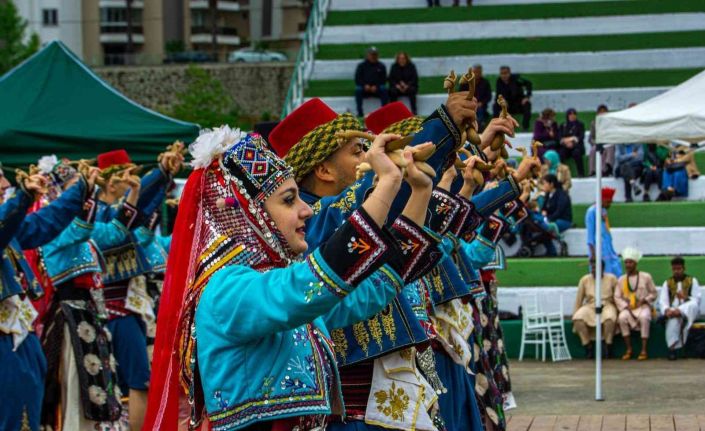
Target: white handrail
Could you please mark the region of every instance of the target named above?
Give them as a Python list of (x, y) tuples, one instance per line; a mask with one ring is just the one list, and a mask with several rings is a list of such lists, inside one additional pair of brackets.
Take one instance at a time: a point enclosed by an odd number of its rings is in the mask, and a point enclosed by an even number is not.
[(286, 99), (282, 111), (282, 118), (286, 116), (303, 102), (304, 96), (304, 92), (313, 71), (315, 53), (317, 52), (319, 42), (331, 0), (315, 0), (313, 4), (302, 43), (297, 58), (291, 79)]

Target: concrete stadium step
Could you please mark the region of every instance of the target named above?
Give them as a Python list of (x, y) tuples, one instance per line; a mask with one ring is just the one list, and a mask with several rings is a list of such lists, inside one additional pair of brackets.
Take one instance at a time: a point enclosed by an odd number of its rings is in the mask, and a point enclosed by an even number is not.
[[(549, 106), (557, 112), (563, 112), (570, 108), (574, 108), (579, 111), (594, 111), (597, 106), (604, 103), (614, 110), (626, 108), (630, 102), (639, 103), (654, 97), (666, 91), (669, 87), (653, 87), (647, 88), (588, 89), (582, 90), (554, 90), (534, 91), (532, 97), (532, 112), (538, 113)], [(417, 103), (418, 113), (425, 116), (430, 114), (447, 99), (447, 94), (433, 94), (417, 96)], [(351, 112), (356, 113), (355, 101), (352, 94), (346, 97), (323, 97), (322, 100), (337, 112)], [(376, 98), (368, 98), (363, 101), (363, 109), (366, 114), (379, 108), (381, 102)], [(406, 97), (401, 100), (407, 102)]]
[[(613, 226), (611, 230), (615, 250), (620, 251), (629, 246), (638, 248), (645, 255), (679, 254), (684, 255), (700, 255), (705, 254), (705, 227), (660, 227), (638, 228), (621, 228)], [(587, 229), (570, 229), (564, 233), (564, 240), (568, 246), (568, 252), (570, 256), (587, 256), (588, 249), (586, 243)], [(648, 217), (648, 213), (643, 216)]]
[[(330, 10), (338, 11), (355, 10), (388, 9), (406, 9), (427, 7), (427, 2), (424, 0), (387, 0), (383, 2), (376, 0), (332, 0)], [(545, 4), (552, 3), (573, 3), (602, 1), (600, 0), (473, 0), (472, 6), (499, 5)], [(440, 0), (440, 6), (451, 6), (454, 2), (451, 0)], [(462, 0), (460, 6), (465, 6), (465, 0)]]
[[(512, 258), (508, 259), (506, 270), (497, 272), (499, 285), (507, 287), (528, 286), (547, 286), (551, 287), (576, 286), (580, 278), (588, 272), (588, 263), (586, 257), (546, 258), (518, 258)], [(639, 263), (640, 270), (649, 272), (658, 285), (671, 275), (670, 262), (672, 255), (664, 255), (658, 256), (644, 256)], [(705, 256), (685, 256), (686, 268), (688, 273), (699, 279), (701, 284), (705, 283)]]
[[(613, 203), (609, 211), (610, 221), (613, 226), (627, 228), (662, 227), (705, 227), (705, 201), (670, 201), (666, 202), (647, 202)], [(573, 220), (576, 228), (585, 228), (584, 220), (586, 211), (593, 203), (572, 204)]]
[[(595, 195), (596, 179), (594, 178), (573, 178), (570, 193), (571, 200), (573, 204), (592, 204), (595, 200)], [(689, 194), (686, 201), (698, 201), (705, 200), (705, 175), (698, 178), (689, 180)], [(619, 178), (609, 177), (602, 180), (602, 186), (616, 189), (614, 200), (616, 202), (625, 202), (624, 185), (624, 181)], [(658, 193), (655, 187), (650, 190), (650, 195), (652, 199), (656, 198)], [(705, 212), (703, 218), (705, 223)], [(635, 198), (639, 200), (641, 196)]]
[[(503, 311), (507, 311), (518, 314), (523, 299), (534, 295), (538, 295), (538, 302), (543, 312), (552, 313), (556, 313), (560, 311), (562, 302), (563, 315), (568, 316), (572, 315), (577, 294), (577, 287), (579, 279), (575, 281), (575, 286), (553, 287), (540, 286), (530, 287), (507, 287), (500, 285), (497, 292), (499, 309)], [(700, 316), (705, 316), (705, 301), (700, 301)], [(657, 279), (653, 281), (659, 290), (664, 280)], [(697, 280), (702, 283), (702, 279)]]
[[(705, 67), (705, 47), (679, 48), (587, 52), (516, 54), (434, 57), (415, 57), (413, 61), (420, 77), (446, 76), (451, 69), (464, 73), (471, 64), (481, 63), (485, 71), (497, 71), (501, 65), (509, 65), (515, 73), (585, 72), (685, 68), (696, 68)], [(313, 80), (354, 79), (355, 68), (361, 59), (349, 59), (347, 60), (316, 60), (311, 78)], [(391, 57), (381, 60), (389, 69), (394, 61)]]
[(325, 26), (320, 39), (320, 44), (339, 44), (368, 42), (373, 43), (377, 41), (392, 42), (399, 41), (477, 39), (507, 37), (577, 36), (584, 35), (685, 31), (705, 29), (705, 13), (677, 13), (596, 17), (485, 21), (477, 22), (445, 22), (390, 24)]

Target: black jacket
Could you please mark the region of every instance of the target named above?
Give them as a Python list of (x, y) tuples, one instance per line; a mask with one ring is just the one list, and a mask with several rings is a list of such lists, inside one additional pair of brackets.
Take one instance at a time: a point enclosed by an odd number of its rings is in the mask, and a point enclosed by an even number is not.
[(475, 98), (486, 107), (487, 107), (492, 97), (492, 92), (491, 87), (488, 80), (484, 78), (480, 78), (476, 83), (476, 87)]
[(374, 85), (378, 86), (385, 85), (387, 79), (386, 68), (384, 64), (380, 62), (372, 63), (367, 60), (365, 60), (358, 64), (355, 75), (355, 82), (357, 86)]
[(546, 211), (548, 220), (553, 222), (559, 219), (566, 220), (572, 222), (572, 210), (570, 197), (568, 195), (562, 188), (558, 188), (544, 201), (542, 211)]
[(532, 93), (532, 85), (531, 81), (521, 78), (519, 74), (512, 74), (507, 84), (500, 78), (497, 79), (496, 86), (496, 93), (495, 100), (500, 94), (504, 97), (510, 107), (521, 105), (521, 102), (524, 97), (530, 97)]
[(407, 85), (416, 89), (418, 88), (418, 77), (416, 68), (413, 63), (409, 63), (405, 66), (401, 66), (397, 63), (394, 63), (391, 67), (389, 75), (389, 81), (390, 87), (394, 87), (397, 83), (401, 82), (405, 82)]

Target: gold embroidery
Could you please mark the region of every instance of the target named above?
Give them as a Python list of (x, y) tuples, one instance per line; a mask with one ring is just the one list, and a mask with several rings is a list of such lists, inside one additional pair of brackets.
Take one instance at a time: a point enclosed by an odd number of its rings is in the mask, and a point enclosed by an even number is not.
[(20, 431), (32, 431), (32, 429), (30, 426), (29, 419), (26, 406), (25, 406), (23, 410)]
[(342, 212), (346, 213), (350, 211), (354, 207), (356, 203), (356, 197), (354, 192), (361, 186), (361, 183), (354, 183), (348, 190), (342, 198), (338, 201), (330, 205), (330, 207), (338, 209)]
[(404, 422), (404, 413), (409, 404), (409, 397), (406, 393), (403, 388), (396, 388), (396, 383), (393, 381), (391, 388), (387, 391), (382, 390), (374, 393), (377, 405), (377, 409), (387, 417), (390, 417), (394, 420)]
[(391, 304), (381, 313), (382, 319), (382, 324), (385, 334), (389, 337), (393, 344), (397, 343), (396, 342), (396, 329), (394, 319), (392, 313), (392, 306)]
[(311, 205), (312, 212), (313, 210), (313, 215), (317, 215), (321, 210), (321, 202), (320, 200)]
[(356, 342), (359, 344), (367, 356), (368, 353), (369, 342), (370, 340), (369, 335), (365, 327), (364, 322), (359, 322), (353, 325), (353, 332)]
[(409, 361), (412, 359), (413, 353), (413, 349), (411, 348), (400, 350), (399, 353), (402, 358), (403, 359)]
[(382, 348), (382, 339), (383, 335), (381, 326), (379, 321), (377, 315), (368, 320), (368, 326), (372, 337), (378, 345), (381, 350)]
[(335, 329), (331, 331), (331, 337), (333, 344), (334, 349), (337, 355), (341, 357), (344, 362), (345, 362), (347, 358), (347, 354), (348, 344), (343, 329)]

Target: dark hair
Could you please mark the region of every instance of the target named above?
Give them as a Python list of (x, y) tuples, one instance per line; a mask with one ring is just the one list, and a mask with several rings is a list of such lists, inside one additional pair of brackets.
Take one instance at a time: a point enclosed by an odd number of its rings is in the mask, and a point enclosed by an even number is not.
[(681, 266), (685, 266), (685, 261), (683, 257), (679, 256), (675, 256), (675, 257), (671, 259), (671, 266), (679, 265)]
[(499, 67), (500, 71), (504, 69), (510, 70), (511, 72), (511, 68), (510, 67), (506, 65), (503, 65)]
[(602, 104), (597, 107), (597, 112), (604, 110), (606, 113), (608, 110), (608, 109), (607, 105), (603, 104)]
[(542, 180), (551, 184), (557, 189), (561, 187), (562, 187), (556, 175), (552, 174), (546, 174), (542, 179)]
[(545, 108), (541, 113), (541, 119), (545, 120), (555, 116), (555, 111), (551, 108)]

